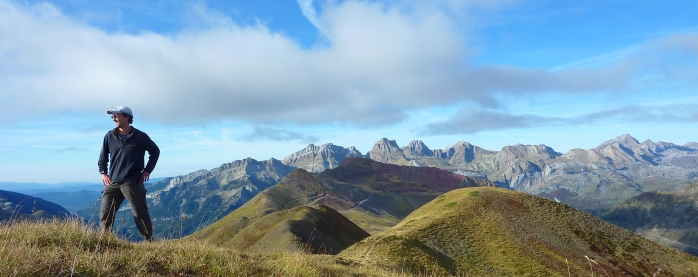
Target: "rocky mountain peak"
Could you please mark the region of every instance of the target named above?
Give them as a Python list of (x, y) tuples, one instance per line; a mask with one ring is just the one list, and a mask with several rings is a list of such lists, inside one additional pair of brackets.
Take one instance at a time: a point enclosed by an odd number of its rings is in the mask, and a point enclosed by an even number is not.
[(536, 145), (528, 145), (518, 144), (513, 146), (505, 146), (498, 154), (498, 156), (506, 157), (510, 159), (521, 159), (538, 160), (542, 160), (553, 159), (562, 155), (551, 148), (547, 146), (542, 144)]
[(375, 143), (373, 147), (367, 155), (372, 159), (376, 161), (387, 163), (394, 163), (399, 160), (405, 160), (404, 154), (402, 149), (400, 149), (395, 140), (388, 140), (387, 138), (383, 138)]
[(254, 165), (258, 163), (258, 161), (250, 157), (248, 157), (246, 158), (241, 160), (233, 161), (234, 162), (230, 163), (231, 167), (239, 167), (246, 168), (252, 165)]
[(640, 144), (641, 149), (642, 149), (651, 153), (658, 153), (670, 148), (679, 148), (681, 147), (677, 145), (672, 143), (662, 142), (661, 141), (656, 143), (648, 139)]
[(354, 147), (346, 148), (329, 143), (318, 146), (310, 144), (305, 148), (288, 156), (283, 159), (282, 163), (286, 165), (302, 168), (311, 172), (321, 172), (327, 169), (337, 167), (344, 159), (352, 157), (362, 157), (363, 155)]
[(601, 150), (609, 146), (610, 145), (618, 145), (628, 149), (633, 149), (640, 145), (640, 143), (635, 138), (628, 134), (624, 134), (624, 135), (619, 136), (611, 140), (609, 140), (596, 147), (597, 150)]
[(402, 148), (403, 152), (408, 156), (432, 156), (433, 152), (420, 140), (413, 140), (408, 144), (409, 145)]
[(488, 151), (461, 140), (443, 149), (438, 151), (436, 156), (440, 158), (444, 159), (450, 164), (456, 167), (467, 167), (466, 164), (472, 163), (476, 159), (485, 155), (491, 155), (497, 152)]
[[(181, 184), (185, 182), (190, 182), (196, 180), (198, 180), (210, 174), (210, 170), (201, 169), (187, 174), (175, 177), (170, 180), (168, 185), (171, 186), (175, 186)], [(225, 163), (224, 165), (221, 166), (225, 166)]]
[(698, 143), (696, 142), (690, 142), (688, 143), (683, 145), (683, 147), (692, 149), (697, 150), (698, 150)]
[(353, 157), (358, 157), (363, 156), (360, 151), (353, 146), (350, 146), (350, 147), (346, 149), (351, 153), (353, 153), (352, 156)]
[(445, 148), (444, 149), (444, 150), (454, 148), (472, 148), (472, 145), (468, 142), (466, 142), (462, 140), (459, 141)]

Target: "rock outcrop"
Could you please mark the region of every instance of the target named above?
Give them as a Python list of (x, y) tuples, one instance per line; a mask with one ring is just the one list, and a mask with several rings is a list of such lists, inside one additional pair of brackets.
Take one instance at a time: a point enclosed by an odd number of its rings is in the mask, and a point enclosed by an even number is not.
[(294, 153), (286, 157), (282, 160), (282, 163), (291, 166), (304, 169), (310, 172), (318, 173), (328, 169), (334, 168), (340, 165), (343, 160), (347, 158), (360, 157), (364, 156), (353, 146), (346, 148), (329, 143), (318, 146), (311, 144), (304, 149)]

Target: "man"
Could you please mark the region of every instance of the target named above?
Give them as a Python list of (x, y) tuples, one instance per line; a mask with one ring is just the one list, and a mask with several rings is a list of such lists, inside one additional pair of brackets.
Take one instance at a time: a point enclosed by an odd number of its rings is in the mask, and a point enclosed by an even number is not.
[[(160, 152), (158, 147), (147, 134), (129, 125), (133, 122), (133, 114), (130, 108), (123, 106), (119, 106), (107, 111), (116, 126), (105, 135), (98, 163), (99, 169), (104, 187), (102, 198), (100, 214), (100, 226), (104, 232), (112, 232), (115, 215), (125, 198), (129, 202), (138, 231), (145, 241), (153, 241), (153, 231), (146, 201), (146, 192), (143, 183), (147, 181), (157, 162)], [(149, 154), (147, 165), (144, 166), (144, 159), (146, 150)], [(109, 162), (109, 170), (106, 169)]]

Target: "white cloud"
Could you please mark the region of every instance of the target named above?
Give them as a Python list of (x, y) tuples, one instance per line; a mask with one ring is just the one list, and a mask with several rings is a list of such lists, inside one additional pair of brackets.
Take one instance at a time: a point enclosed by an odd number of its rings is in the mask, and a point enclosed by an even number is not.
[(617, 120), (627, 123), (670, 123), (689, 124), (698, 122), (698, 114), (695, 110), (695, 105), (687, 104), (675, 104), (673, 105), (633, 105), (599, 111), (572, 117), (541, 116), (533, 114), (525, 114), (519, 115), (506, 112), (464, 107), (455, 115), (443, 121), (428, 124), (418, 132), (431, 135), (444, 134), (450, 135), (457, 134), (473, 134), (493, 130), (565, 126), (591, 125), (601, 121), (610, 120)]
[(254, 131), (250, 134), (241, 137), (241, 140), (248, 141), (255, 141), (260, 139), (264, 139), (272, 141), (290, 141), (309, 144), (311, 143), (315, 143), (318, 141), (318, 137), (310, 135), (306, 135), (296, 132), (288, 130), (264, 126), (257, 126)]
[(324, 28), (318, 23), (317, 16), (316, 11), (313, 5), (313, 0), (297, 0), (303, 14), (313, 26), (314, 26), (322, 33), (326, 35), (328, 35), (324, 32)]
[[(192, 123), (226, 119), (268, 124), (283, 123), (310, 124), (339, 122), (363, 126), (380, 126), (404, 120), (408, 112), (466, 102), (485, 107), (501, 107), (497, 96), (506, 95), (517, 96), (551, 92), (562, 93), (603, 93), (625, 89), (637, 65), (627, 59), (599, 69), (580, 69), (555, 71), (533, 70), (503, 65), (473, 67), (468, 64), (469, 52), (467, 38), (459, 30), (459, 19), (436, 6), (423, 9), (405, 9), (399, 6), (373, 2), (346, 1), (325, 6), (319, 15), (313, 13), (312, 1), (298, 0), (305, 16), (326, 31), (331, 41), (326, 47), (304, 49), (288, 37), (271, 31), (263, 25), (239, 26), (219, 13), (210, 11), (202, 6), (193, 14), (206, 23), (204, 27), (187, 29), (169, 36), (147, 32), (137, 34), (109, 33), (69, 18), (49, 4), (26, 5), (0, 0), (0, 114), (0, 122), (10, 122), (61, 112), (98, 113), (117, 105), (127, 105), (134, 109), (135, 117), (166, 123)], [(687, 46), (691, 49), (693, 36), (688, 34)], [(440, 1), (439, 5), (455, 5), (453, 1)], [(427, 4), (405, 1), (421, 8)]]

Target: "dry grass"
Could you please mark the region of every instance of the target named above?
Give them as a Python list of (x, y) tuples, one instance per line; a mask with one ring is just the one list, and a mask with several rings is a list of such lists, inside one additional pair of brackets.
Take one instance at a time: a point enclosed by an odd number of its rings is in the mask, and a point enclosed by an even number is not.
[(252, 255), (207, 244), (201, 241), (185, 240), (160, 241), (152, 243), (129, 243), (109, 234), (102, 234), (90, 226), (77, 219), (33, 222), (22, 221), (8, 222), (0, 222), (0, 276), (410, 276), (399, 271), (387, 271), (377, 268), (371, 268), (340, 264), (333, 262), (332, 256), (285, 253)]
[(662, 268), (660, 276), (696, 276), (698, 272), (698, 259), (683, 252), (659, 246), (633, 233), (605, 222), (588, 214), (558, 203), (522, 193), (498, 188), (479, 187), (455, 190), (445, 194), (417, 210), (393, 228), (357, 243), (337, 255), (341, 258), (372, 266), (409, 268), (413, 272), (440, 272), (444, 274), (486, 276), (648, 276)]

